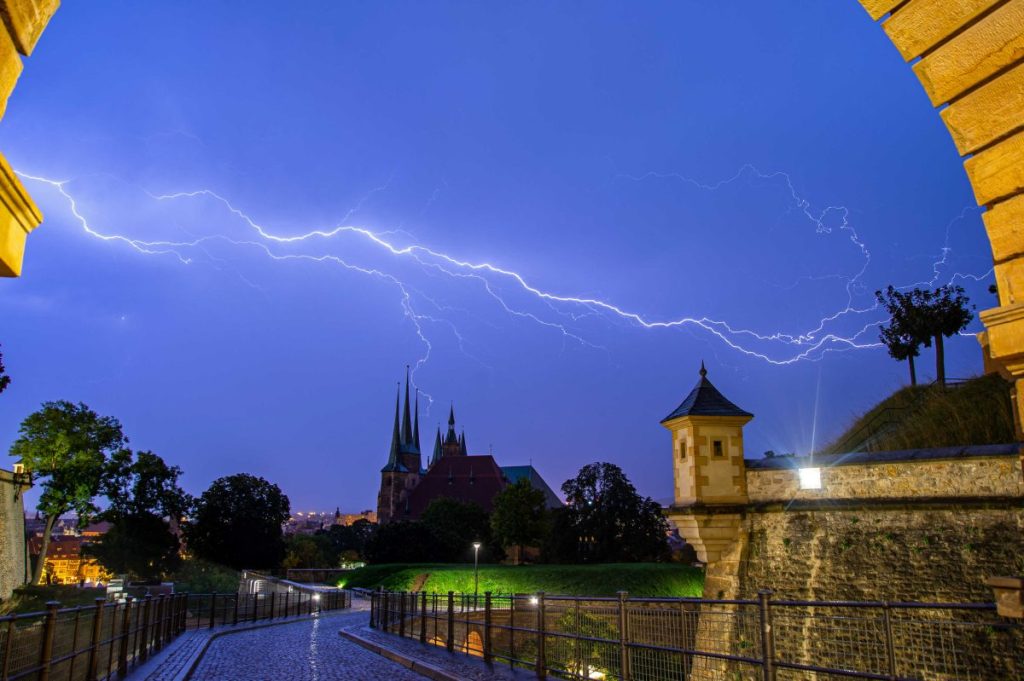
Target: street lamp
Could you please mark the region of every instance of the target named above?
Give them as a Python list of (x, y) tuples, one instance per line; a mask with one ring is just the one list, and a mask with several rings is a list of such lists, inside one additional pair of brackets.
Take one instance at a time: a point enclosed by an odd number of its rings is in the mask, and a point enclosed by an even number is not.
[(477, 607), (478, 589), (478, 562), (479, 550), (481, 546), (481, 542), (473, 542), (474, 554), (474, 607)]

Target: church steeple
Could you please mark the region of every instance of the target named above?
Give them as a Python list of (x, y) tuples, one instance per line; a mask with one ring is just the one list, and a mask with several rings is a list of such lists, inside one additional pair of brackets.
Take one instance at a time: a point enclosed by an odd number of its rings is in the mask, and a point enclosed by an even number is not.
[(408, 446), (413, 444), (412, 421), (410, 411), (410, 401), (409, 384), (410, 380), (409, 366), (406, 367), (405, 398), (402, 425), (402, 440), (401, 445)]
[(399, 455), (401, 451), (401, 441), (399, 425), (399, 396), (396, 391), (396, 402), (392, 441), (388, 461), (382, 472), (398, 470), (400, 466), (399, 459)]
[(413, 441), (416, 451), (420, 452), (420, 441), (419, 432), (418, 399), (419, 391), (417, 387), (416, 391), (415, 402), (415, 413), (413, 431)]
[(458, 438), (456, 434), (454, 426), (455, 422), (453, 404), (450, 409), (450, 414), (448, 422), (448, 430), (444, 442), (447, 445), (454, 445), (458, 444)]
[(432, 466), (438, 462), (443, 455), (440, 429), (438, 426), (436, 433), (433, 453), (430, 464)]
[(460, 453), (464, 456), (468, 456), (468, 453), (464, 430), (460, 436), (460, 442), (459, 440), (460, 448)]

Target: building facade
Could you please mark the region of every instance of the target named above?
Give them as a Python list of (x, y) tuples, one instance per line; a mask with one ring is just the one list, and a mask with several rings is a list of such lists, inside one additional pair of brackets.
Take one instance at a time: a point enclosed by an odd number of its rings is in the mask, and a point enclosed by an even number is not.
[(381, 483), (378, 495), (377, 520), (381, 524), (404, 520), (417, 520), (435, 498), (448, 498), (477, 504), (488, 512), (492, 510), (494, 497), (509, 484), (521, 478), (528, 479), (533, 487), (543, 492), (549, 507), (562, 506), (560, 500), (532, 465), (500, 467), (492, 455), (469, 455), (464, 432), (456, 433), (454, 407), (450, 408), (447, 431), (443, 437), (439, 427), (436, 432), (432, 452), (427, 465), (423, 466), (419, 432), (418, 394), (411, 400), (408, 369), (403, 404), (397, 395), (390, 452), (387, 463), (381, 470)]

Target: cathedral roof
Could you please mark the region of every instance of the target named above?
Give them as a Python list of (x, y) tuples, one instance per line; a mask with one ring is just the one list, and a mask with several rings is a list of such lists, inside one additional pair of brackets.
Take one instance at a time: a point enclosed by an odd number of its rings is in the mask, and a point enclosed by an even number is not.
[(662, 420), (661, 423), (685, 416), (741, 416), (752, 417), (752, 414), (740, 408), (724, 397), (712, 383), (706, 378), (707, 372), (702, 361), (699, 382), (676, 409)]
[(409, 505), (405, 519), (418, 519), (434, 499), (446, 497), (465, 502), (476, 503), (489, 513), (493, 507), (493, 498), (507, 485), (505, 477), (492, 456), (488, 455), (475, 455), (471, 456), (444, 457), (419, 479), (419, 483), (410, 492), (408, 497)]
[(514, 484), (521, 479), (527, 479), (533, 488), (540, 491), (544, 494), (546, 507), (550, 509), (559, 508), (565, 505), (564, 504), (532, 465), (523, 465), (521, 466), (504, 466), (500, 468), (502, 472), (510, 482)]

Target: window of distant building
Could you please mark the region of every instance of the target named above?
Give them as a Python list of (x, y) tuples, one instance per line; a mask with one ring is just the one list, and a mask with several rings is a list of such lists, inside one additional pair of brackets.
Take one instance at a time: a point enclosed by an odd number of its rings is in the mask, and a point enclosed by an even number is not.
[(714, 440), (712, 444), (713, 456), (718, 457), (724, 456), (723, 440)]

